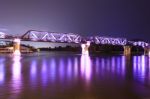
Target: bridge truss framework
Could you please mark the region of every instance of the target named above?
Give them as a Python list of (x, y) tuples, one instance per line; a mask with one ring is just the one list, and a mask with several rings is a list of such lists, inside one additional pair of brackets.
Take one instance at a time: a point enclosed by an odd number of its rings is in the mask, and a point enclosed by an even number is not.
[(28, 31), (28, 32), (24, 34), (21, 38), (22, 39), (27, 40), (38, 41), (42, 41), (57, 42), (65, 42), (72, 43), (70, 42), (76, 43), (80, 43), (81, 41), (81, 36), (73, 33), (61, 33), (49, 32), (35, 31)]
[[(110, 37), (94, 36), (90, 37), (90, 39), (86, 40), (88, 39), (83, 38), (79, 35), (74, 33), (65, 33), (49, 32), (39, 31), (33, 30), (31, 30), (27, 32), (22, 36), (20, 38), (21, 40), (36, 41), (54, 42), (58, 42), (71, 43), (82, 43), (83, 39), (85, 39), (85, 41), (90, 41), (96, 44), (102, 44), (117, 45), (121, 45), (123, 46), (129, 44), (135, 46), (140, 46), (145, 47), (150, 46), (149, 43), (147, 43), (143, 41), (129, 41), (125, 38), (114, 38)], [(6, 34), (7, 33), (0, 32), (0, 39), (7, 39)], [(13, 38), (7, 38), (9, 39), (13, 39), (16, 37), (11, 37)]]

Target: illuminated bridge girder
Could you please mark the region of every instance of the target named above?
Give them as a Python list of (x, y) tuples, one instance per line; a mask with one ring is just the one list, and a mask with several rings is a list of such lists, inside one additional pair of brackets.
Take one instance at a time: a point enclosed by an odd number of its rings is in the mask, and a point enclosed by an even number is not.
[(6, 36), (6, 34), (2, 32), (0, 32), (0, 38), (5, 38)]
[(42, 41), (57, 42), (66, 42), (70, 43), (71, 42), (76, 43), (80, 43), (81, 41), (81, 36), (73, 33), (62, 33), (48, 32), (34, 31), (29, 31), (23, 35), (22, 38), (24, 40), (38, 41)]
[[(128, 44), (133, 46), (137, 46), (146, 47), (150, 46), (150, 44), (146, 42), (142, 41), (127, 41), (127, 39), (125, 38), (117, 38), (107, 37), (97, 36), (93, 36), (89, 38), (88, 39), (89, 40), (86, 40), (86, 39), (81, 37), (80, 35), (72, 33), (63, 33), (51, 32), (47, 32), (32, 30), (31, 30), (27, 32), (22, 36), (18, 38), (22, 39), (20, 40), (38, 41), (55, 42), (61, 42), (72, 43), (70, 42), (75, 43), (81, 43), (82, 41), (82, 40), (93, 42), (97, 44), (102, 44), (117, 45), (121, 45), (123, 46)], [(6, 33), (0, 32), (0, 37), (1, 41), (12, 41), (13, 39), (18, 37), (19, 36), (6, 35)]]
[(95, 42), (97, 44), (104, 44), (117, 45), (126, 45), (127, 43), (127, 39), (123, 38), (116, 38), (104, 37), (96, 36), (93, 38), (93, 42)]
[(136, 46), (146, 47), (149, 46), (149, 43), (147, 43), (143, 41), (128, 41), (131, 45)]

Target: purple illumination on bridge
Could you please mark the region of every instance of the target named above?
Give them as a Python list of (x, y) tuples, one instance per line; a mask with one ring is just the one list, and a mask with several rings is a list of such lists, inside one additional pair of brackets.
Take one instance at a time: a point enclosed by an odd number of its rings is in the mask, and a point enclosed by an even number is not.
[(112, 38), (108, 37), (94, 36), (96, 37), (92, 37), (93, 41), (97, 44), (105, 44), (118, 45), (126, 45), (127, 43), (127, 39), (123, 38)]
[[(68, 43), (79, 43), (79, 44), (83, 42), (81, 41), (89, 41), (96, 44), (100, 44), (104, 45), (102, 44), (117, 45), (121, 45), (123, 46), (129, 44), (135, 46), (142, 46), (144, 49), (144, 47), (148, 47), (149, 45), (150, 44), (143, 41), (129, 41), (125, 38), (116, 38), (110, 37), (94, 36), (88, 38), (90, 39), (85, 38), (80, 35), (73, 33), (66, 33), (50, 32), (38, 31), (34, 30), (30, 30), (20, 37), (18, 37), (22, 40), (20, 41), (33, 41), (37, 42), (35, 41), (49, 42)], [(9, 36), (4, 33), (0, 33), (0, 39), (13, 39), (17, 37), (19, 36)]]
[(23, 35), (22, 38), (22, 39), (29, 40), (38, 41), (42, 41), (57, 42), (66, 42), (70, 43), (71, 42), (76, 43), (80, 43), (81, 41), (81, 36), (73, 33), (61, 33), (49, 32), (35, 31), (29, 31)]
[(134, 46), (140, 46), (144, 48), (145, 47), (149, 46), (149, 44), (143, 41), (130, 41), (128, 42)]

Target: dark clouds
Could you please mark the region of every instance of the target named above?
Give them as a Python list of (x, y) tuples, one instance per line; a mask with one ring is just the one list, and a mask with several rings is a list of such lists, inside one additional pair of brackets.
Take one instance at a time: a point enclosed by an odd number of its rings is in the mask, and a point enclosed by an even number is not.
[(2, 1), (2, 0), (0, 2), (0, 30), (3, 31), (13, 34), (22, 34), (26, 32), (27, 30), (32, 29), (47, 31), (60, 32), (73, 32), (78, 33), (84, 36), (88, 35), (94, 35), (111, 36), (118, 37), (137, 38), (141, 38), (147, 40), (149, 40), (150, 32), (150, 2), (147, 0), (6, 0)]

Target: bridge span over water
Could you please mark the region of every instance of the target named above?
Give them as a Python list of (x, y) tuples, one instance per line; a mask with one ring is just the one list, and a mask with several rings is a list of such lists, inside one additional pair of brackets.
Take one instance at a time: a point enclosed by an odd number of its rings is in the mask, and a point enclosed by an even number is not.
[(92, 43), (104, 45), (103, 44), (115, 45), (119, 45), (126, 46), (124, 45), (140, 46), (145, 47), (150, 45), (146, 42), (142, 41), (130, 41), (125, 38), (116, 38), (110, 37), (96, 36), (86, 37), (82, 37), (81, 35), (73, 33), (65, 33), (51, 32), (39, 31), (33, 30), (29, 30), (31, 31), (28, 31), (24, 34), (20, 36), (18, 35), (14, 35), (12, 36), (5, 33), (0, 32), (0, 37), (1, 41), (11, 41), (15, 38), (17, 38), (21, 39), (22, 43), (23, 41), (34, 42), (43, 42), (60, 43), (68, 43), (81, 44), (85, 42), (90, 41)]
[[(56, 45), (61, 46), (68, 46), (66, 45), (73, 46), (81, 46), (82, 48), (82, 53), (88, 53), (88, 49), (90, 46), (90, 42), (91, 44), (104, 45), (116, 45), (123, 46), (124, 50), (124, 53), (128, 55), (131, 53), (131, 46), (138, 46), (143, 47), (144, 51), (145, 52), (150, 54), (150, 48), (149, 43), (142, 41), (130, 41), (125, 38), (121, 38), (105, 37), (100, 36), (82, 37), (81, 35), (73, 33), (66, 33), (48, 32), (32, 30), (29, 30), (31, 31), (28, 31), (24, 34), (21, 36), (11, 36), (4, 33), (0, 32), (0, 44), (7, 42), (13, 42), (14, 39), (17, 38), (21, 40), (21, 44), (26, 45), (28, 45), (37, 48), (46, 48), (51, 47), (52, 49), (52, 43), (56, 48)], [(59, 43), (60, 45), (57, 44)], [(63, 44), (65, 45), (62, 45)]]

